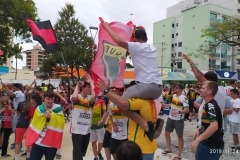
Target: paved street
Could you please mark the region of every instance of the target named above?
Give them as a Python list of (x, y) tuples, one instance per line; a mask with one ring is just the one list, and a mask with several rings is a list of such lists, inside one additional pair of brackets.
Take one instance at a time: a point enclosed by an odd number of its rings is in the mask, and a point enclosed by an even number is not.
[[(70, 127), (69, 123), (68, 122), (65, 126), (63, 140), (61, 151), (62, 157), (61, 159), (64, 160), (71, 160), (72, 158), (72, 147), (71, 134), (69, 133)], [(163, 156), (162, 156), (161, 152), (164, 150), (158, 149), (155, 154), (155, 160), (171, 160), (174, 156), (175, 155)], [(10, 144), (13, 143), (14, 139), (14, 134), (12, 134), (9, 145), (8, 153), (13, 157), (9, 158), (0, 158), (2, 159), (9, 160), (13, 160), (14, 158), (14, 150), (11, 150), (10, 148)], [(91, 144), (89, 144), (89, 146), (86, 157), (85, 156), (84, 160), (93, 160), (94, 158), (92, 152)], [(20, 160), (24, 160), (27, 158), (25, 157), (21, 157)], [(102, 154), (105, 158), (105, 154), (103, 150), (102, 149)], [(182, 159), (185, 160), (187, 159)], [(44, 160), (44, 158), (42, 159)]]

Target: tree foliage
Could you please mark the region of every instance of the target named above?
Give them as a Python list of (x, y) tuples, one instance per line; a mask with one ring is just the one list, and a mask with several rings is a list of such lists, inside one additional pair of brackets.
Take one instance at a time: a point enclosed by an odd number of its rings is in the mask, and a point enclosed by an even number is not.
[[(209, 24), (211, 25), (206, 28), (202, 30), (202, 33), (201, 38), (205, 38), (204, 44), (200, 45), (199, 49), (197, 53), (190, 53), (190, 55), (195, 55), (193, 56), (202, 58), (206, 55), (213, 56), (214, 58), (215, 49), (220, 46), (224, 48), (240, 46), (240, 17), (227, 17), (222, 23), (218, 22), (212, 22)], [(236, 55), (231, 55), (234, 56)]]
[(1, 0), (0, 3), (0, 36), (1, 34), (0, 43), (0, 49), (4, 51), (4, 60), (6, 60), (6, 56), (10, 53), (13, 47), (13, 37), (20, 37), (23, 43), (24, 42), (30, 42), (31, 33), (29, 32), (29, 28), (22, 15), (22, 13), (26, 13), (31, 19), (36, 20), (37, 18), (37, 9), (33, 0)]
[[(92, 38), (88, 35), (88, 31), (84, 25), (80, 23), (79, 19), (76, 16), (76, 12), (72, 4), (66, 3), (65, 7), (58, 12), (59, 18), (54, 26), (55, 33), (59, 44), (61, 48), (60, 52), (53, 53), (50, 57), (50, 59), (45, 60), (41, 68), (43, 74), (42, 78), (49, 78), (53, 76), (61, 76), (62, 74), (66, 74), (65, 64), (62, 58), (61, 53), (62, 51), (67, 67), (70, 68), (69, 73), (72, 81), (77, 78), (84, 76), (79, 74), (79, 68), (82, 68), (89, 72), (92, 60), (91, 62), (92, 44)], [(49, 73), (48, 68), (54, 68), (58, 73), (58, 75), (54, 75), (53, 72)], [(77, 76), (73, 76), (75, 72), (77, 72)], [(49, 64), (45, 63), (48, 61), (52, 63)]]

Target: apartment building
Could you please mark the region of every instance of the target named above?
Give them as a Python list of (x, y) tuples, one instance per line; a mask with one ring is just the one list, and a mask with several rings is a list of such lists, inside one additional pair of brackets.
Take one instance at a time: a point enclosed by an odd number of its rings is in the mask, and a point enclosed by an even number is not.
[[(240, 11), (240, 0), (185, 0), (167, 9), (167, 18), (163, 20), (154, 23), (154, 29), (153, 42), (159, 54), (159, 57), (163, 57), (163, 67), (178, 68), (190, 69), (190, 66), (179, 58), (181, 57), (184, 52), (185, 54), (192, 53), (196, 53), (201, 44), (206, 45), (206, 41), (211, 41), (211, 43), (216, 43), (209, 37), (200, 38), (202, 34), (201, 30), (207, 27), (211, 27), (211, 22), (224, 22), (228, 16), (238, 15)], [(236, 60), (235, 61), (236, 57), (232, 57), (231, 55), (240, 52), (240, 48), (231, 47), (223, 43), (212, 52), (212, 58), (207, 55), (200, 59), (193, 56), (191, 57), (193, 60), (201, 70), (208, 70), (212, 68), (217, 71), (229, 72), (234, 71), (239, 67), (240, 69), (240, 63), (238, 67)]]
[(36, 70), (42, 63), (45, 57), (45, 55), (43, 53), (42, 47), (38, 45), (33, 46), (33, 49), (29, 50), (27, 50), (26, 59), (26, 65), (29, 69), (34, 70)]

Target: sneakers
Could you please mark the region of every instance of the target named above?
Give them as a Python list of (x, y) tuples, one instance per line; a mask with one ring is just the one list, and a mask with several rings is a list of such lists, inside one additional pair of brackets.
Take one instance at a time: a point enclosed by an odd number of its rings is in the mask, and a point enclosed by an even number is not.
[(7, 154), (3, 155), (0, 156), (2, 157), (11, 157), (11, 155)]
[(164, 122), (164, 120), (160, 118), (157, 119), (157, 120), (155, 129), (153, 138), (155, 139), (159, 137), (162, 131), (163, 126)]
[(20, 157), (28, 155), (27, 154), (27, 152), (26, 152), (22, 154), (21, 153)]
[(150, 121), (147, 122), (149, 129), (147, 133), (145, 130), (145, 134), (149, 137), (150, 141), (153, 141), (154, 133), (155, 133), (154, 126), (154, 122)]
[(101, 153), (98, 154), (99, 160), (104, 160), (103, 155), (102, 157)]
[(61, 159), (61, 155), (56, 154), (56, 159)]

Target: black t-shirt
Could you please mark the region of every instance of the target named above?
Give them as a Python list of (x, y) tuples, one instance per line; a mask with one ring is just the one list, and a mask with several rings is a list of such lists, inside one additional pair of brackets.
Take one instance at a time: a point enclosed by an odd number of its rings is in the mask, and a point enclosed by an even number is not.
[(220, 107), (219, 107), (217, 102), (213, 99), (207, 103), (203, 106), (202, 113), (202, 117), (201, 124), (203, 128), (201, 131), (201, 133), (205, 132), (210, 125), (211, 122), (218, 122), (218, 129), (214, 134), (202, 141), (202, 144), (209, 147), (220, 147), (224, 146), (223, 136), (222, 121), (223, 121), (222, 117), (222, 113)]
[(189, 103), (192, 102), (194, 103), (195, 99), (196, 101), (197, 94), (195, 90), (191, 89), (190, 88), (187, 95), (189, 98)]
[(25, 111), (24, 108), (25, 102), (20, 102), (18, 106), (17, 111), (21, 112), (20, 113), (20, 114), (17, 124), (16, 128), (28, 128), (30, 121), (29, 111)]

